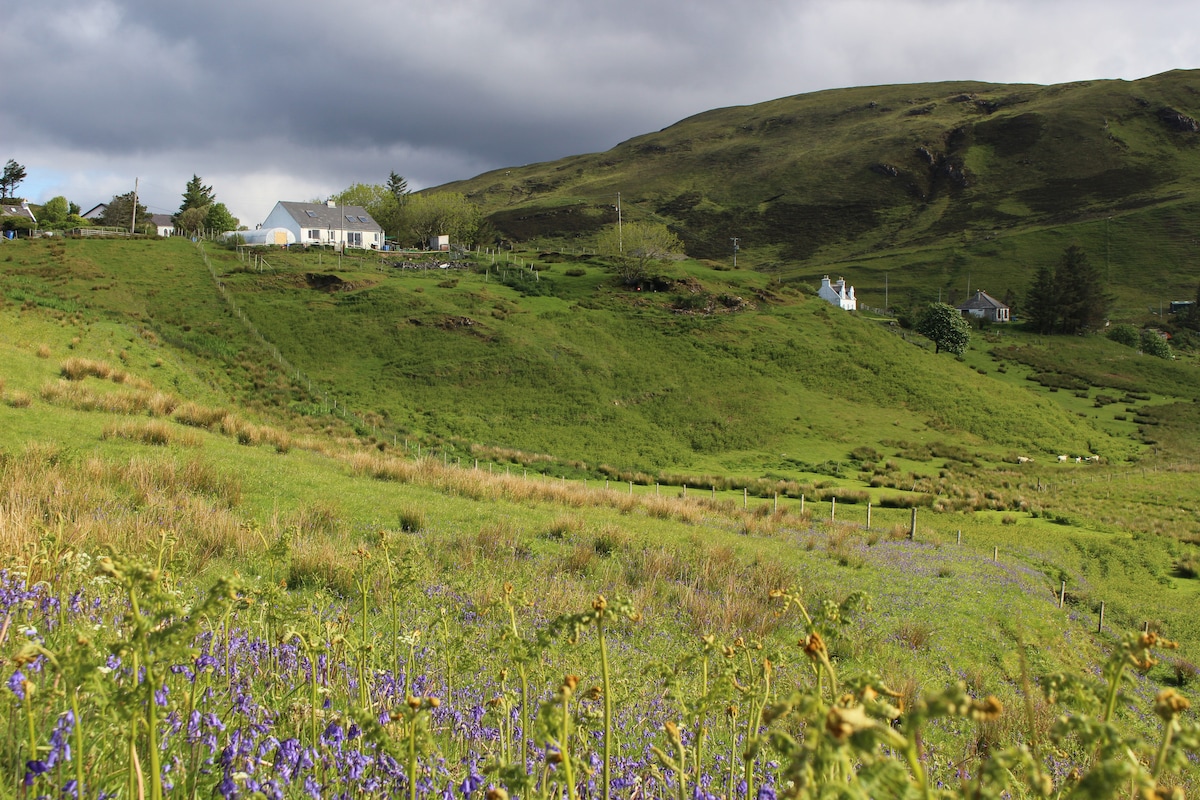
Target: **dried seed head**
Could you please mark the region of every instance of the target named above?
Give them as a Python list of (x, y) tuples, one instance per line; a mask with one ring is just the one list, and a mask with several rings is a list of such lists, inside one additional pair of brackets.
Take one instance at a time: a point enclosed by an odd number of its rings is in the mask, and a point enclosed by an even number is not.
[(727, 706), (726, 712), (726, 716), (730, 718), (736, 718), (738, 714), (738, 706), (730, 704), (732, 705)]
[(421, 700), (414, 696), (409, 696), (406, 702), (409, 707), (414, 710), (419, 709), (421, 705)]
[(669, 720), (664, 723), (664, 728), (670, 741), (678, 747), (681, 743), (681, 735), (678, 726), (672, 721)]
[(561, 688), (562, 693), (568, 696), (572, 694), (578, 686), (579, 678), (575, 675), (567, 675), (564, 678)]
[(504, 595), (508, 596), (512, 595), (514, 590), (513, 585), (509, 582), (505, 582), (503, 586)]
[(813, 660), (819, 660), (827, 656), (827, 648), (822, 638), (818, 632), (814, 631), (801, 642), (805, 653)]
[(1154, 707), (1155, 713), (1165, 721), (1169, 721), (1190, 708), (1190, 702), (1184, 697), (1171, 688), (1161, 690), (1156, 697)]
[(489, 787), (485, 796), (486, 800), (509, 800), (509, 796), (505, 789), (501, 787)]
[(973, 702), (971, 712), (971, 717), (978, 721), (992, 721), (998, 719), (1003, 713), (1003, 704), (994, 696), (990, 695), (983, 700)]
[(438, 708), (440, 705), (440, 699), (436, 697), (431, 696), (425, 699), (430, 708)]
[(602, 694), (602, 689), (599, 685), (591, 687), (591, 688), (588, 692), (588, 698), (593, 701), (601, 700)]
[(606, 598), (602, 595), (600, 595), (592, 602), (592, 609), (598, 612), (603, 612), (607, 607), (607, 603)]

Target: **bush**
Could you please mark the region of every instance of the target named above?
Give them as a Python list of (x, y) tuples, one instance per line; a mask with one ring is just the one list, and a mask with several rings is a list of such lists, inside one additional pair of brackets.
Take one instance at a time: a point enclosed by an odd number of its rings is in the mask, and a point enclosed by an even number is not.
[(1139, 347), (1140, 336), (1137, 328), (1130, 324), (1125, 323), (1114, 326), (1108, 331), (1107, 336), (1110, 340), (1124, 345), (1128, 347), (1135, 348)]
[(1173, 358), (1170, 346), (1164, 337), (1156, 331), (1147, 329), (1142, 331), (1140, 341), (1141, 345), (1141, 349), (1145, 354), (1164, 359), (1169, 359)]

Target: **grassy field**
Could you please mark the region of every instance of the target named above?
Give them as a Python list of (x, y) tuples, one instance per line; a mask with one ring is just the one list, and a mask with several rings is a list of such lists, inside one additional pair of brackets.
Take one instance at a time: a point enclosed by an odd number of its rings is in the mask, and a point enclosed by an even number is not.
[[(70, 780), (132, 796), (172, 783), (169, 795), (294, 796), (339, 782), (362, 794), (453, 790), (471, 777), (518, 792), (569, 794), (568, 759), (599, 797), (607, 763), (611, 787), (675, 794), (700, 781), (716, 796), (815, 790), (858, 764), (853, 790), (864, 796), (945, 791), (1031, 794), (1043, 777), (1068, 792), (1071, 770), (1192, 788), (1195, 769), (1155, 755), (1163, 729), (1149, 709), (1161, 689), (1194, 686), (1197, 516), (1191, 443), (1196, 427), (1192, 365), (1139, 358), (1109, 340), (1048, 341), (1011, 334), (978, 336), (962, 361), (938, 355), (883, 323), (842, 314), (770, 277), (680, 263), (678, 291), (640, 296), (611, 289), (599, 262), (547, 263), (530, 285), (525, 265), (487, 263), (483, 271), (397, 271), (375, 261), (269, 253), (263, 268), (228, 251), (181, 242), (67, 241), (6, 245), (0, 261), (0, 535), (7, 564), (4, 645), (11, 697), (3, 755), (13, 791), (59, 792)], [(1120, 635), (1146, 628), (1180, 643), (1144, 670), (1114, 672), (1146, 649)], [(676, 310), (691, 296), (738, 296), (754, 307), (700, 316)], [(612, 616), (610, 674), (595, 629), (597, 595), (639, 617)], [(1058, 697), (1049, 674), (1096, 675), (1094, 708), (1082, 688)], [(1078, 718), (1113, 721), (1092, 735), (1055, 722), (1068, 706)], [(827, 729), (798, 744), (744, 727), (752, 717), (781, 734)], [(235, 575), (237, 604), (204, 594)], [(157, 701), (136, 677), (140, 664), (166, 689)], [(1185, 713), (1173, 753), (1184, 754), (1195, 722)], [(859, 727), (848, 745), (830, 719)], [(1128, 699), (1110, 707), (1108, 690), (1120, 685)], [(1140, 737), (1131, 752), (1117, 745), (1117, 734)], [(873, 704), (884, 685), (896, 692), (887, 705)], [(562, 636), (582, 624), (581, 646)], [(809, 618), (780, 593), (791, 588)]]

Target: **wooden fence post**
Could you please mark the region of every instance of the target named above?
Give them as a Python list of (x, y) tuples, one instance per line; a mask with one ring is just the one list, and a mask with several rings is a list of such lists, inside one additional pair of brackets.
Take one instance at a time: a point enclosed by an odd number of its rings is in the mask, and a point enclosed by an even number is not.
[(869, 530), (871, 526), (872, 505), (869, 500), (867, 504), (866, 519), (866, 529)]
[(832, 523), (836, 518), (836, 496), (831, 497), (831, 515), (830, 519)]
[(916, 522), (917, 518), (917, 510), (915, 506), (911, 510), (911, 516), (909, 536), (909, 540), (914, 540), (917, 526)]
[(1104, 622), (1105, 607), (1105, 603), (1102, 601), (1100, 605), (1099, 620), (1098, 628), (1096, 632), (1101, 634)]
[(1060, 592), (1058, 602), (1058, 608), (1061, 609), (1064, 607), (1065, 601), (1065, 592), (1066, 582), (1064, 579), (1061, 583)]

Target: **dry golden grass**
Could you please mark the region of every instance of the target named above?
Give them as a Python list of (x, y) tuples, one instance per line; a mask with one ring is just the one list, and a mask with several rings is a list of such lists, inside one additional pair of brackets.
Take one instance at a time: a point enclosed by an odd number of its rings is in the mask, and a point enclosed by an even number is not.
[[(445, 493), (480, 501), (504, 500), (525, 504), (553, 504), (569, 508), (608, 507), (628, 513), (638, 510), (660, 519), (674, 519), (687, 523), (699, 523), (707, 512), (715, 513), (718, 509), (702, 497), (696, 498), (653, 496), (585, 486), (577, 482), (569, 482), (540, 476), (535, 478), (506, 474), (494, 474), (471, 468), (463, 468), (428, 458), (412, 461), (381, 453), (358, 450), (341, 456), (355, 474), (425, 486)], [(733, 512), (732, 505), (718, 507), (726, 514)]]
[(209, 429), (219, 424), (228, 413), (227, 409), (206, 407), (190, 401), (177, 406), (174, 410), (173, 417), (182, 424)]
[(148, 420), (146, 421), (131, 421), (112, 423), (105, 427), (102, 433), (101, 439), (118, 438), (153, 445), (161, 446), (176, 444), (195, 448), (202, 444), (201, 436), (190, 430), (178, 428), (160, 420)]
[(129, 415), (143, 413), (148, 409), (151, 394), (145, 391), (116, 391), (96, 392), (79, 383), (61, 379), (43, 385), (40, 392), (42, 399), (49, 403), (63, 405), (82, 411), (98, 411), (117, 414)]
[(50, 346), (44, 343), (43, 343), (38, 346), (36, 353), (37, 357), (43, 359), (47, 359), (51, 357), (52, 353)]
[(53, 532), (59, 547), (97, 553), (106, 548), (153, 553), (160, 546), (166, 531), (187, 545), (179, 551), (189, 568), (200, 568), (210, 559), (228, 553), (247, 554), (257, 545), (231, 510), (241, 500), (241, 484), (196, 461), (181, 464), (169, 459), (136, 459), (123, 463), (93, 458), (76, 464), (54, 446), (32, 445), (0, 464), (0, 553), (8, 563), (31, 563), (47, 534)]
[(3, 402), (9, 406), (15, 408), (27, 408), (32, 404), (33, 398), (28, 392), (18, 390), (9, 392), (4, 392), (0, 386), (0, 393), (3, 397)]

